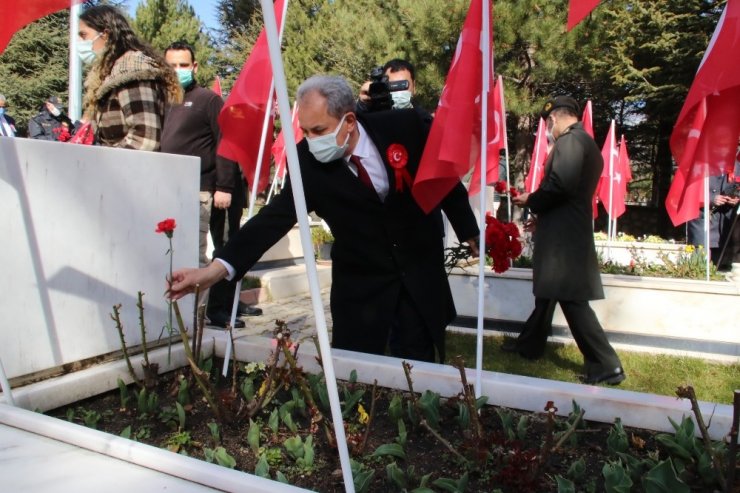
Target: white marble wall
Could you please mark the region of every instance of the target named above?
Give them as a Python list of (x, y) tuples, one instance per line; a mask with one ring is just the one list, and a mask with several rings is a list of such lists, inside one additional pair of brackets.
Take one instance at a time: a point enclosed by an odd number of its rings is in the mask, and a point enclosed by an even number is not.
[[(0, 357), (10, 378), (119, 350), (119, 337), (109, 316), (114, 304), (121, 303), (127, 342), (137, 345), (140, 341), (136, 295), (139, 290), (145, 292), (145, 314), (150, 338), (158, 337), (166, 318), (166, 305), (163, 295), (169, 265), (167, 237), (155, 233), (156, 223), (171, 216), (178, 222), (173, 241), (175, 266), (196, 266), (198, 257), (198, 212), (199, 160), (193, 157), (20, 139), (0, 139), (0, 203), (4, 205), (0, 221), (2, 275), (4, 289), (0, 290)], [(189, 319), (192, 308), (191, 296), (181, 307)]]

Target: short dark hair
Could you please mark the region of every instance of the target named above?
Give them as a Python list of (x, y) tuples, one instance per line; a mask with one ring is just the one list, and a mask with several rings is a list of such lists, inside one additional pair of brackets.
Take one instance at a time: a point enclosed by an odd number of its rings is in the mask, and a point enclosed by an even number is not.
[(415, 81), (415, 70), (413, 64), (406, 60), (396, 58), (389, 61), (384, 64), (383, 69), (383, 73), (387, 72), (388, 70), (392, 73), (404, 70), (408, 71), (410, 73), (412, 81)]
[(176, 41), (169, 45), (164, 51), (164, 55), (166, 56), (167, 52), (171, 50), (174, 51), (182, 51), (186, 50), (190, 52), (191, 56), (191, 62), (195, 62), (196, 60), (194, 52), (194, 48), (191, 45), (184, 41)]

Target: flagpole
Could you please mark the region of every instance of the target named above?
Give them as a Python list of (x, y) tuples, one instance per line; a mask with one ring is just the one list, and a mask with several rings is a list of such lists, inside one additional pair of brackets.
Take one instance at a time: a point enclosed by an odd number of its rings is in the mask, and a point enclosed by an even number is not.
[(81, 94), (82, 90), (81, 73), (81, 61), (79, 57), (77, 47), (78, 39), (80, 7), (79, 2), (71, 1), (70, 11), (69, 68), (68, 95), (68, 115), (71, 120), (75, 122), (81, 119)]
[[(506, 165), (506, 181), (508, 186), (511, 186), (509, 163), (509, 154), (506, 124), (506, 116), (504, 95), (503, 86), (503, 80), (501, 75), (499, 75), (496, 84), (500, 91), (501, 111), (502, 120), (501, 124), (503, 128), (502, 134), (504, 138), (505, 161)], [(509, 196), (507, 200), (508, 217), (508, 221), (512, 222), (512, 210), (511, 197)]]
[[(274, 88), (274, 77), (270, 87), (268, 98), (266, 102), (265, 113), (261, 135), (260, 147), (258, 153), (255, 170), (255, 175), (253, 179), (247, 216), (247, 220), (251, 219), (254, 213), (254, 208), (264, 155), (266, 136), (269, 124), (269, 119), (272, 115)], [(235, 287), (230, 318), (230, 327), (233, 328), (236, 320), (241, 291), (241, 282), (237, 282)], [(222, 370), (223, 377), (227, 375), (229, 370), (232, 348), (232, 337), (228, 337), (226, 345)], [(283, 32), (287, 10), (288, 0), (284, 0), (279, 37), (277, 42), (281, 45)]]
[(487, 172), (488, 122), (488, 93), (490, 89), (490, 49), (489, 0), (482, 0), (482, 27), (481, 31), (482, 61), (481, 114), (481, 137), (480, 170), (479, 221), (480, 227), (479, 250), (478, 309), (477, 314), (475, 394), (477, 398), (481, 396), (482, 365), (483, 355), (483, 319), (485, 284), (485, 253), (486, 249), (485, 238), (486, 191), (487, 180), (486, 176)]
[(615, 122), (612, 118), (609, 136), (609, 197), (608, 220), (608, 233), (607, 237), (608, 241), (607, 246), (607, 259), (611, 261), (611, 242), (614, 240), (613, 235), (612, 220), (613, 222), (613, 184), (614, 160), (615, 130)]
[(708, 163), (704, 163), (704, 219), (703, 223), (704, 229), (704, 240), (706, 259), (706, 280), (710, 281), (710, 254), (711, 250), (710, 245), (710, 224), (711, 208), (709, 190), (709, 180)]
[[(316, 263), (311, 246), (310, 229), (301, 172), (298, 160), (297, 150), (292, 125), (284, 128), (285, 143), (293, 187), (293, 193), (297, 219), (299, 226), (316, 325), (317, 332), (333, 422), (344, 482), (345, 492), (350, 493), (355, 492), (350, 460), (344, 427), (328, 333), (316, 267)], [(264, 16), (270, 57), (276, 89), (280, 116), (288, 120), (291, 112), (283, 63), (282, 61), (275, 17), (272, 8), (272, 0), (260, 0)]]

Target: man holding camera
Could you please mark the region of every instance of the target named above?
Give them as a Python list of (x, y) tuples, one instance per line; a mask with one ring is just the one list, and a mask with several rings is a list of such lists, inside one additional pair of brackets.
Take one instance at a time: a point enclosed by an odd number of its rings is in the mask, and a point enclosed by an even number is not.
[[(459, 238), (468, 238), (471, 247), (477, 255), (478, 224), (468, 202), (465, 189), (460, 182), (442, 202), (440, 208), (427, 215), (415, 204), (409, 187), (416, 172), (427, 137), (427, 128), (415, 111), (403, 110), (355, 113), (355, 102), (351, 87), (342, 77), (314, 75), (298, 88), (297, 98), (300, 124), (306, 138), (297, 145), (307, 207), (327, 221), (334, 236), (331, 302), (333, 324), (333, 347), (384, 355), (388, 346), (393, 356), (435, 362), (435, 349), (440, 361), (444, 360), (445, 327), (456, 315), (443, 263), (443, 234), (441, 210), (445, 212)], [(193, 291), (196, 283), (205, 288), (222, 278), (244, 275), (270, 246), (277, 242), (297, 222), (290, 177), (283, 191), (246, 224), (207, 268), (184, 269), (174, 272), (169, 296), (177, 299)]]

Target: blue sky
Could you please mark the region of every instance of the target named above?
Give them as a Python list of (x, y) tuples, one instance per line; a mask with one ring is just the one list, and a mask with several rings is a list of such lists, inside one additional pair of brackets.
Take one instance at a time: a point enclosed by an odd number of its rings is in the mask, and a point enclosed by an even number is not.
[[(218, 25), (217, 12), (216, 8), (217, 2), (214, 0), (188, 0), (188, 2), (194, 9), (197, 15), (200, 19), (208, 28), (215, 29)], [(128, 5), (128, 10), (131, 16), (135, 16), (136, 7), (144, 0), (129, 0)]]

